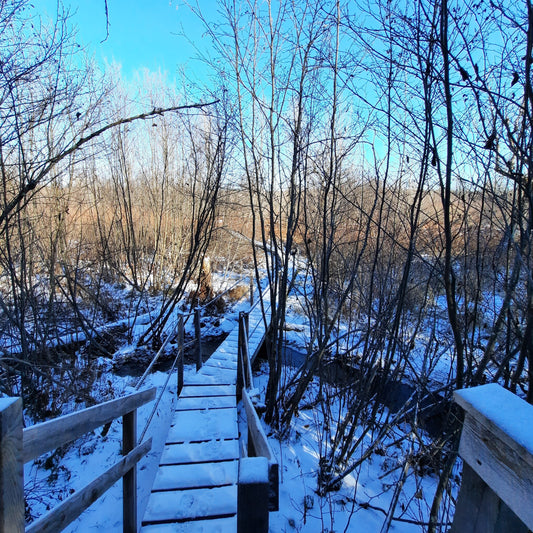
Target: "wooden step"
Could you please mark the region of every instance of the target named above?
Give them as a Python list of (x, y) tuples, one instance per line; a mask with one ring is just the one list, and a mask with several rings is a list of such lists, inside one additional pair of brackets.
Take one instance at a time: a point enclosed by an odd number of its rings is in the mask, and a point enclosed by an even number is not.
[(141, 533), (235, 533), (237, 529), (237, 522), (236, 515), (228, 518), (219, 518), (208, 520), (202, 520), (190, 521), (183, 523), (175, 523), (147, 525), (142, 527)]
[(239, 458), (239, 442), (236, 438), (232, 440), (214, 440), (198, 443), (166, 444), (160, 460), (160, 465), (191, 463), (220, 460), (230, 460)]
[(237, 415), (237, 408), (231, 408), (229, 409), (203, 410), (177, 411), (168, 434), (167, 443), (194, 442), (212, 440), (214, 436), (218, 439), (231, 439), (238, 438)]
[(183, 491), (153, 492), (150, 497), (143, 520), (143, 524), (191, 520), (209, 517), (224, 517), (236, 514), (237, 510), (237, 484), (233, 485), (208, 489), (194, 489)]
[(225, 408), (236, 408), (236, 400), (235, 396), (210, 396), (208, 397), (184, 397), (179, 399), (176, 405), (176, 411), (189, 410), (216, 409)]
[(198, 385), (192, 385), (186, 384), (183, 388), (180, 394), (180, 398), (191, 397), (227, 396), (236, 396), (236, 387), (233, 385), (223, 384), (225, 385), (210, 384)]
[(236, 484), (238, 475), (238, 460), (202, 463), (174, 465), (163, 465), (159, 467), (153, 486), (152, 491), (159, 491), (178, 490), (196, 488), (211, 488), (220, 486)]

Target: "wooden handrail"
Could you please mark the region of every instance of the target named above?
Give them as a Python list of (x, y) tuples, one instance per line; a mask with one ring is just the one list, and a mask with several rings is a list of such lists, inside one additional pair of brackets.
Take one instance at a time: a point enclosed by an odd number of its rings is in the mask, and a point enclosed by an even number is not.
[(248, 390), (253, 388), (252, 364), (249, 347), (249, 313), (241, 312), (239, 316), (239, 326), (237, 363), (237, 398), (241, 398), (246, 415), (248, 430), (248, 450), (244, 450), (239, 465), (237, 533), (246, 533), (253, 532), (264, 533), (268, 532), (268, 517), (269, 511), (277, 511), (279, 507), (279, 466), (275, 458), (255, 408), (251, 400)]
[(22, 398), (0, 398), (0, 533), (24, 532), (25, 509), (24, 504), (24, 488), (22, 454)]
[(246, 415), (248, 426), (248, 456), (260, 456), (265, 457), (270, 461), (274, 462), (275, 461), (268, 439), (260, 422), (260, 420), (247, 390), (243, 388), (242, 395), (242, 400)]
[(251, 364), (249, 356), (249, 315), (242, 311), (239, 315), (239, 327), (238, 356), (241, 360), (241, 365), (243, 376), (243, 384), (244, 388), (251, 388), (253, 379), (252, 374)]
[(177, 331), (178, 349), (178, 353), (177, 380), (177, 396), (179, 397), (183, 388), (184, 384), (184, 319), (183, 314), (179, 314), (178, 318)]
[(74, 520), (112, 486), (120, 479), (130, 472), (139, 460), (146, 455), (151, 448), (151, 438), (135, 448), (127, 455), (104, 473), (82, 489), (75, 493), (43, 516), (33, 522), (26, 528), (25, 533), (54, 533), (63, 529)]
[(279, 510), (279, 466), (273, 453), (254, 406), (246, 389), (242, 390), (242, 402), (245, 409), (248, 428), (248, 457), (265, 457), (268, 461), (269, 495), (268, 507), (270, 511), (275, 511)]
[(463, 478), (457, 503), (452, 531), (457, 533), (496, 532), (512, 531), (516, 533), (526, 532), (533, 529), (533, 434), (531, 427), (533, 419), (533, 406), (496, 384), (490, 384), (454, 392), (455, 401), (465, 410), (465, 418), (458, 452), (464, 461)]
[(134, 410), (155, 398), (156, 387), (141, 391), (88, 408), (78, 412), (74, 412), (24, 429), (23, 434), (23, 463), (28, 462), (47, 452), (65, 444), (101, 426), (106, 424), (123, 415)]
[(203, 364), (202, 355), (201, 330), (201, 313), (200, 315), (201, 307), (196, 307), (194, 311), (194, 325), (196, 344), (196, 370), (198, 371), (202, 368)]
[[(151, 439), (137, 446), (136, 429), (136, 409), (155, 398), (156, 387), (141, 391), (39, 424), (22, 431), (22, 402), (20, 398), (0, 399), (0, 533), (10, 533), (60, 531), (75, 519), (118, 480), (123, 477), (124, 522), (123, 531), (129, 533), (137, 532), (137, 513), (136, 464), (151, 448)], [(123, 452), (126, 456), (88, 485), (75, 493), (53, 509), (32, 523), (24, 530), (24, 463), (77, 438), (121, 416), (123, 417)]]

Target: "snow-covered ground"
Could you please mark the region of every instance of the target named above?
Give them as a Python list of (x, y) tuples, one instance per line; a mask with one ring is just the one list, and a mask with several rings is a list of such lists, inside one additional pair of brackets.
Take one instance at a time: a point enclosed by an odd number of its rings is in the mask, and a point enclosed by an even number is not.
[[(271, 446), (280, 466), (280, 512), (270, 513), (270, 531), (275, 532), (333, 532), (352, 531), (373, 533), (380, 531), (394, 494), (394, 489), (401, 474), (408, 452), (409, 441), (388, 447), (400, 435), (392, 433), (368, 460), (344, 479), (339, 490), (322, 497), (317, 494), (320, 452), (324, 447), (324, 428), (322, 410), (314, 407), (318, 391), (318, 380), (314, 381), (308, 392), (305, 404), (311, 407), (302, 409), (293, 420), (289, 436), (281, 440), (270, 435)], [(420, 475), (413, 470), (409, 470), (394, 515), (402, 521), (393, 520), (390, 531), (410, 533), (425, 530), (420, 524), (427, 522), (429, 507), (435, 490), (437, 479), (434, 475)], [(264, 393), (267, 381), (267, 373), (265, 367), (263, 372), (255, 376), (255, 386)], [(339, 405), (330, 405), (334, 420), (338, 415)], [(373, 438), (369, 433), (364, 440), (367, 445)]]
[[(68, 448), (65, 454), (53, 462), (41, 459), (34, 463), (26, 463), (25, 468), (25, 484), (32, 515), (37, 517), (75, 491), (84, 487), (112, 466), (121, 458), (122, 420), (117, 418), (112, 424), (106, 436), (101, 436), (101, 429), (82, 437)], [(156, 412), (143, 440), (152, 437), (152, 450), (138, 464), (138, 484), (139, 516), (142, 516), (151, 488), (172, 416), (172, 406), (175, 401), (177, 385), (174, 374), (164, 392)], [(122, 482), (119, 481), (67, 528), (66, 532), (115, 531), (122, 531)], [(135, 392), (134, 388), (127, 383), (133, 383), (133, 378), (113, 378), (117, 396)], [(150, 402), (138, 410), (138, 436), (143, 432), (148, 418), (151, 414), (154, 402)], [(158, 387), (158, 392), (162, 389), (167, 377), (167, 373), (155, 372), (148, 377), (143, 388)], [(192, 366), (186, 366), (186, 373), (195, 371)]]
[[(304, 405), (293, 419), (290, 432), (279, 440), (269, 427), (264, 426), (280, 466), (280, 510), (270, 513), (270, 531), (275, 532), (357, 531), (362, 532), (380, 532), (392, 502), (398, 497), (390, 530), (405, 533), (424, 530), (437, 481), (435, 473), (419, 471), (412, 466), (410, 459), (418, 452), (420, 441), (409, 437), (410, 427), (399, 425), (392, 429), (370, 456), (344, 478), (339, 489), (322, 496), (317, 495), (320, 457), (334, 432), (335, 426), (325, 431), (323, 413), (318, 396), (318, 382), (314, 382), (308, 390)], [(87, 484), (114, 464), (120, 457), (122, 429), (118, 419), (112, 425), (108, 434), (103, 437), (99, 431), (78, 440), (60, 457), (40, 460), (25, 467), (25, 478), (30, 514), (36, 518), (58, 502)], [(157, 411), (148, 428), (145, 438), (153, 437), (152, 451), (138, 464), (139, 520), (142, 518), (169, 426), (173, 403), (176, 398), (176, 378), (173, 374), (163, 393)], [(67, 528), (68, 532), (106, 531), (112, 533), (122, 531), (122, 487), (120, 482), (114, 486)], [(290, 297), (287, 319), (287, 343), (303, 350), (308, 336), (308, 327), (296, 297)], [(206, 322), (204, 329), (214, 336), (228, 330), (236, 324), (239, 310), (245, 310), (247, 304), (242, 302), (231, 309), (222, 317)], [(110, 369), (102, 374), (101, 386), (113, 388), (115, 397), (132, 392), (139, 378), (115, 376)], [(155, 372), (149, 375), (142, 388), (155, 386), (162, 390), (168, 375), (163, 372)], [(138, 435), (143, 432), (154, 405), (150, 403), (138, 411)], [(354, 438), (363, 437), (357, 453), (361, 453), (373, 442), (373, 431), (359, 429)], [(255, 386), (264, 396), (267, 380), (266, 366), (255, 375)], [(330, 420), (340, 420), (343, 408), (340, 401), (334, 400), (328, 406)], [(434, 368), (436, 374), (449, 372), (450, 363), (444, 356)], [(128, 357), (133, 350), (126, 345), (115, 357)], [(287, 366), (282, 381), (286, 381), (293, 368)], [(404, 483), (399, 494), (394, 493), (401, 477)], [(142, 333), (143, 320), (138, 320), (136, 334)], [(186, 366), (185, 377), (195, 371), (194, 366)], [(191, 334), (193, 326), (190, 320), (185, 329)], [(99, 364), (110, 365), (109, 361), (101, 360)]]
[[(270, 531), (275, 532), (359, 531), (372, 532), (380, 531), (394, 494), (394, 488), (402, 470), (408, 451), (405, 444), (391, 447), (383, 446), (357, 469), (345, 478), (340, 489), (321, 497), (316, 493), (319, 465), (320, 450), (324, 433), (321, 409), (301, 409), (293, 421), (290, 433), (285, 439), (276, 439), (268, 427), (264, 427), (270, 435), (272, 449), (280, 465), (280, 511), (270, 513)], [(27, 464), (25, 473), (27, 486), (33, 488), (30, 504), (35, 515), (42, 513), (50, 505), (85, 485), (114, 464), (120, 456), (121, 422), (116, 420), (104, 438), (98, 433), (77, 441), (60, 460), (59, 466), (52, 470)], [(153, 438), (152, 451), (138, 464), (139, 519), (142, 518), (166, 436), (176, 395), (175, 375), (164, 394), (146, 435)], [(427, 522), (428, 509), (436, 484), (436, 477), (431, 475), (421, 476), (409, 470), (394, 516), (403, 521), (394, 521), (390, 531), (409, 533), (424, 530), (417, 522)], [(115, 485), (64, 531), (73, 532), (105, 531), (110, 533), (122, 531), (122, 488), (120, 482)], [(142, 433), (153, 404), (149, 404), (138, 411), (138, 432)], [(162, 386), (167, 377), (165, 373), (157, 372), (149, 376), (146, 386)], [(264, 392), (267, 380), (266, 368), (255, 374), (255, 387)], [(310, 389), (308, 396), (310, 406), (317, 391), (316, 382)], [(125, 378), (122, 385), (124, 394), (131, 391)], [(58, 476), (54, 483), (49, 483), (49, 478), (57, 470)], [(195, 372), (194, 366), (186, 366), (186, 375)], [(395, 440), (392, 434), (385, 444)]]

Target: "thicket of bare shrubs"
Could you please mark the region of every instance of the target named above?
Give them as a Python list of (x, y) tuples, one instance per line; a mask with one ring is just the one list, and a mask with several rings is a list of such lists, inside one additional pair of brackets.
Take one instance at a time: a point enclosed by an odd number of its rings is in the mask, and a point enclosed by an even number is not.
[[(385, 438), (406, 419), (416, 431), (417, 446), (403, 470), (423, 471), (429, 463), (441, 478), (430, 508), (430, 531), (446, 520), (439, 510), (448, 494), (457, 445), (458, 414), (450, 408), (452, 390), (495, 380), (533, 401), (533, 279), (531, 275), (533, 207), (531, 122), (533, 95), (531, 82), (533, 7), (495, 0), (489, 9), (481, 2), (398, 3), (380, 0), (353, 10), (340, 1), (262, 3), (219, 1), (221, 25), (212, 26), (197, 7), (221, 60), (214, 64), (226, 86), (192, 105), (184, 95), (166, 93), (162, 80), (145, 79), (148, 111), (136, 109), (121, 82), (105, 83), (89, 68), (80, 68), (64, 15), (51, 27), (33, 25), (30, 5), (22, 0), (0, 5), (1, 68), (0, 73), (0, 274), (1, 392), (23, 396), (39, 417), (56, 413), (82, 380), (91, 383), (91, 349), (76, 353), (68, 334), (81, 331), (98, 354), (114, 351), (99, 327), (147, 311), (155, 294), (160, 300), (140, 344), (158, 348), (168, 319), (185, 294), (189, 281), (198, 279), (202, 260), (208, 254), (214, 270), (250, 272), (269, 280), (272, 314), (267, 354), (269, 371), (265, 418), (282, 432), (288, 430), (315, 375), (322, 376), (321, 395), (316, 401), (327, 422), (321, 459), (320, 492), (327, 492), (384, 446)], [(283, 375), (285, 317), (290, 291), (297, 296), (310, 325), (306, 364), (287, 380)], [(388, 388), (407, 381), (414, 391), (411, 400), (395, 411), (383, 409)], [(438, 404), (442, 430), (429, 445), (416, 428)], [(330, 400), (336, 398), (348, 407), (340, 420), (331, 420)], [(334, 364), (342, 368), (349, 385), (325, 379)], [(451, 359), (448, 375), (434, 375), (435, 367), (442, 356)], [(370, 444), (359, 436), (367, 429), (375, 437)]]

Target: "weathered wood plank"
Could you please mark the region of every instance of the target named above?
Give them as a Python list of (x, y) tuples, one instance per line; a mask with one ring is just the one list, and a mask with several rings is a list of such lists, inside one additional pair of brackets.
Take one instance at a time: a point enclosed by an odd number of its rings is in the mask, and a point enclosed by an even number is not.
[(196, 362), (196, 366), (198, 372), (202, 367), (202, 352), (201, 329), (201, 308), (197, 307), (194, 311), (194, 320), (195, 340)]
[(530, 422), (533, 418), (533, 406), (497, 384), (494, 383), (472, 388), (454, 392), (454, 399), (465, 411), (482, 420), (484, 425), (490, 429), (498, 438), (512, 448), (516, 449), (525, 460), (533, 466), (533, 426)]
[(533, 507), (531, 503), (533, 496), (533, 439), (528, 443), (527, 434), (531, 432), (531, 420), (533, 420), (533, 407), (511, 393), (496, 385), (486, 385), (481, 387), (455, 392), (455, 399), (465, 410), (465, 420), (460, 443), (459, 452), (464, 461), (469, 464), (477, 474), (509, 507), (529, 528), (533, 530)]
[(533, 495), (533, 468), (517, 451), (495, 436), (482, 422), (467, 414), (464, 423), (459, 450), (461, 456), (481, 478), (520, 518), (529, 528), (533, 530), (533, 507), (531, 503)]
[(240, 313), (239, 318), (239, 355), (240, 360), (243, 384), (245, 388), (251, 388), (253, 385), (253, 379), (249, 354), (248, 334), (249, 328), (249, 318), (245, 313)]
[(160, 466), (153, 484), (153, 491), (172, 490), (177, 490), (191, 488), (201, 488), (214, 487), (233, 484), (237, 483), (238, 473), (238, 461), (235, 460), (220, 462)]
[(528, 533), (529, 530), (501, 499), (490, 488), (467, 463), (464, 462), (461, 486), (455, 510), (453, 524), (449, 533)]
[(237, 514), (237, 484), (210, 489), (193, 489), (185, 491), (165, 492), (156, 492), (152, 493), (148, 503), (143, 521), (143, 525), (154, 522), (186, 520), (204, 518), (211, 516), (223, 516)]
[(54, 533), (63, 529), (74, 520), (103, 494), (139, 461), (143, 457), (146, 455), (151, 448), (151, 438), (137, 447), (120, 461), (88, 485), (81, 490), (75, 493), (52, 510), (29, 525), (26, 529), (26, 533)]
[(269, 490), (268, 473), (268, 460), (264, 457), (242, 458), (239, 467), (238, 496), (237, 533), (268, 533), (269, 527), (268, 490)]
[(114, 419), (134, 410), (155, 398), (156, 387), (146, 390), (137, 392), (127, 396), (113, 400), (39, 424), (28, 428), (23, 431), (23, 459), (24, 463), (32, 460), (47, 452), (65, 444), (94, 429), (113, 421)]
[(198, 520), (181, 523), (177, 523), (146, 525), (141, 528), (141, 533), (235, 533), (237, 526), (237, 519), (235, 515), (231, 517), (206, 520)]
[(274, 456), (266, 435), (261, 424), (258, 416), (246, 390), (243, 390), (242, 399), (246, 414), (248, 426), (248, 452), (250, 456), (261, 456), (267, 458), (269, 465), (269, 494), (268, 498), (270, 511), (279, 511), (279, 466)]
[[(122, 479), (123, 491), (123, 532), (136, 533), (137, 529), (137, 472), (136, 465), (126, 472)], [(134, 450), (137, 444), (137, 411), (135, 410), (125, 414), (123, 417), (123, 425), (122, 429), (123, 437), (123, 454), (127, 455)]]
[(272, 451), (268, 442), (268, 439), (261, 424), (248, 393), (244, 388), (242, 396), (243, 405), (245, 409), (247, 419), (249, 435), (253, 441), (253, 445), (256, 455), (259, 456), (265, 457), (270, 461), (275, 461)]
[(1, 398), (0, 403), (0, 533), (20, 533), (24, 531), (25, 508), (24, 503), (22, 447), (23, 432), (22, 427), (22, 398)]

